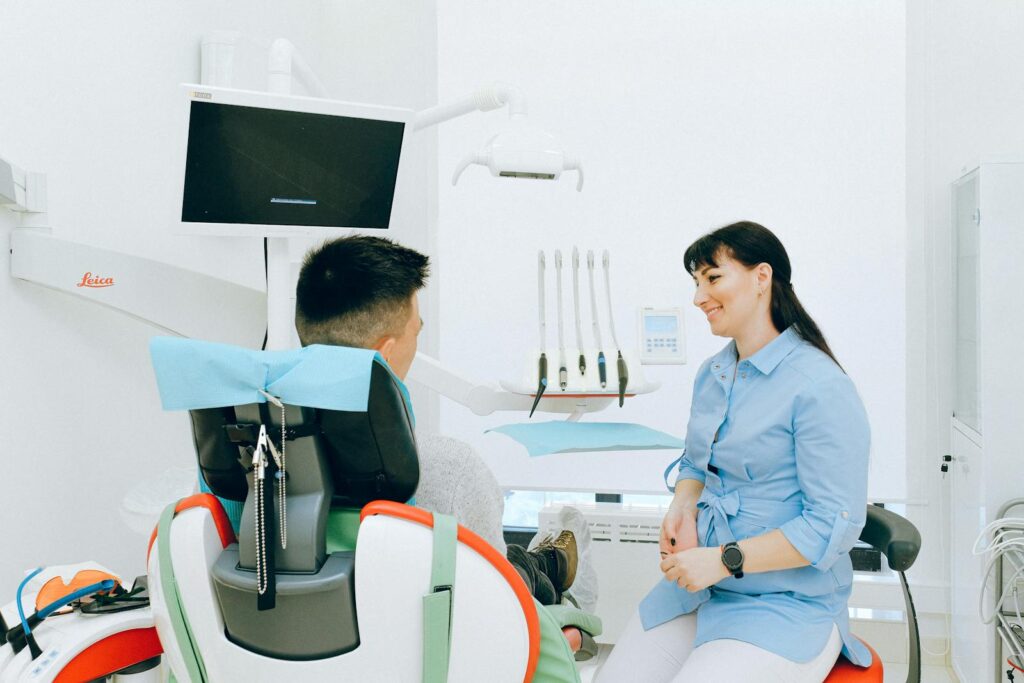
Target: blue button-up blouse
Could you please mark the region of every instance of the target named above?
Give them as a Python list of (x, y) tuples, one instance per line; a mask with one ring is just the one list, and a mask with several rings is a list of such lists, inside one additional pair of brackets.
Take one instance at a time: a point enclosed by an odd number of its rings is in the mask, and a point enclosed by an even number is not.
[(664, 579), (641, 602), (640, 615), (645, 630), (697, 609), (696, 646), (714, 639), (738, 639), (798, 662), (811, 661), (825, 646), (835, 623), (844, 642), (843, 655), (864, 667), (872, 662), (870, 653), (849, 631), (847, 603), (852, 587), (852, 565), (848, 554), (865, 523), (869, 441), (869, 428), (863, 405), (851, 380), (828, 356), (801, 338), (792, 326), (749, 358), (739, 362), (734, 341), (704, 363), (697, 372), (683, 455), (679, 462), (678, 479), (694, 479), (705, 483), (698, 505), (698, 538), (701, 546), (718, 546), (779, 529), (811, 566), (726, 578), (710, 588), (692, 593)]

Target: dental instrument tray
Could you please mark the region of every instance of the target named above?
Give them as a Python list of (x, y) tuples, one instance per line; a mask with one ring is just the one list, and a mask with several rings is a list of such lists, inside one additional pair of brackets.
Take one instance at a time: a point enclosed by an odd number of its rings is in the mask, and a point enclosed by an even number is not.
[[(547, 388), (542, 397), (546, 399), (615, 398), (619, 396), (617, 364), (608, 362), (606, 385), (602, 388), (598, 371), (598, 349), (589, 348), (582, 351), (588, 360), (585, 372), (581, 374), (575, 366), (569, 374), (564, 391), (559, 385), (559, 367), (557, 363), (547, 363)], [(524, 353), (520, 364), (521, 372), (519, 377), (513, 380), (503, 380), (499, 382), (501, 388), (512, 393), (533, 396), (537, 395), (538, 379), (538, 368), (537, 359), (541, 353), (540, 349), (535, 348)], [(660, 387), (660, 383), (647, 381), (642, 373), (638, 355), (630, 351), (623, 351), (623, 355), (630, 368), (628, 379), (624, 394), (627, 398), (652, 392)], [(543, 350), (548, 358), (558, 358), (559, 350), (557, 346)]]

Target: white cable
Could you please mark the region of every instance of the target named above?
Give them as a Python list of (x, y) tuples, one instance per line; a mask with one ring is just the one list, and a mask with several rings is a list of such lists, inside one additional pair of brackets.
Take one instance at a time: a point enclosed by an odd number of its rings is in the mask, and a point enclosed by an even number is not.
[(579, 251), (574, 245), (572, 254), (573, 272), (573, 286), (574, 304), (575, 326), (577, 345), (580, 354), (583, 355), (583, 340), (580, 307), (579, 280)]
[(610, 258), (608, 250), (604, 250), (602, 261), (605, 280), (608, 306), (609, 326), (613, 342), (617, 351), (621, 352), (621, 347), (618, 342), (615, 328), (611, 294), (610, 275)]
[[(1012, 657), (1016, 658), (1018, 666), (1024, 663), (1024, 651), (1022, 651), (1022, 645), (1016, 633), (1013, 632), (1011, 627), (1011, 633), (1007, 635), (1013, 640), (1010, 649), (1013, 654)], [(1024, 625), (1024, 618), (1022, 615), (1018, 598), (1018, 592), (1015, 585), (1013, 592), (1014, 597), (1015, 611), (1017, 619), (1017, 625)], [(997, 632), (1002, 633), (1001, 628)], [(1007, 639), (1004, 636), (1004, 641)]]
[(539, 307), (539, 320), (540, 340), (541, 354), (545, 353), (546, 341), (546, 324), (545, 301), (545, 256), (542, 250), (538, 252), (538, 285)]
[(993, 545), (983, 546), (984, 541), (988, 534), (1000, 528), (998, 533), (993, 535), (993, 544), (997, 543), (1001, 537), (1015, 531), (1022, 534), (1022, 540), (1024, 540), (1024, 518), (1012, 517), (1006, 517), (995, 520), (987, 525), (977, 536), (972, 549), (972, 553), (977, 556), (988, 553)]
[[(919, 636), (918, 641), (918, 646), (922, 652), (933, 657), (944, 658), (950, 652), (952, 636), (951, 625), (951, 616), (949, 611), (946, 611), (943, 616), (945, 638), (944, 639), (944, 647), (941, 652), (935, 652), (928, 649), (924, 644), (924, 639)], [(939, 533), (940, 556), (944, 557), (946, 556), (943, 539), (943, 535)], [(944, 510), (940, 510), (940, 518), (942, 518)], [(940, 498), (940, 505), (943, 503)], [(909, 613), (907, 617), (909, 620)]]
[(597, 308), (597, 296), (594, 284), (594, 254), (593, 250), (588, 250), (587, 256), (588, 274), (591, 297), (591, 308), (593, 329), (596, 345), (599, 351), (603, 350)]
[[(980, 532), (973, 545), (972, 554), (976, 556), (988, 555), (989, 559), (984, 572), (981, 589), (979, 593), (978, 613), (983, 623), (990, 624), (998, 619), (1008, 596), (1012, 590), (1018, 623), (1022, 623), (1017, 593), (1017, 581), (1024, 573), (1024, 519), (1007, 517), (994, 520)], [(998, 593), (993, 612), (987, 617), (984, 610), (988, 586), (994, 569), (1003, 561), (1004, 556), (1015, 551), (1019, 559), (1017, 568), (1005, 584), (994, 588)], [(1008, 647), (1013, 651), (1017, 651), (1016, 647), (1007, 642)], [(991, 541), (986, 544), (986, 539), (991, 533)], [(1006, 637), (1000, 636), (1006, 643)]]
[(559, 355), (559, 382), (561, 390), (565, 391), (567, 384), (567, 377), (563, 319), (562, 265), (562, 255), (560, 250), (556, 249), (554, 253), (556, 273), (557, 311), (557, 324)]

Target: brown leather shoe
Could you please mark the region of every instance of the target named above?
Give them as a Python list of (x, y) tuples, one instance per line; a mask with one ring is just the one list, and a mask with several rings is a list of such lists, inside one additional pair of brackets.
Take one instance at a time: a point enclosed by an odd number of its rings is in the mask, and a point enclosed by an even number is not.
[(543, 540), (530, 552), (544, 558), (547, 569), (546, 573), (560, 592), (568, 590), (574, 582), (578, 564), (578, 554), (575, 536), (571, 530), (563, 530), (554, 540), (549, 536)]

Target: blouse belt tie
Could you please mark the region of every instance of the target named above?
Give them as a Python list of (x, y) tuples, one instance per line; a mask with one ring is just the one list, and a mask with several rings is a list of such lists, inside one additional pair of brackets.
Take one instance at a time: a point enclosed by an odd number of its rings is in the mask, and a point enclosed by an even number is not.
[(729, 523), (729, 517), (740, 517), (749, 522), (767, 529), (777, 528), (790, 519), (799, 516), (804, 508), (799, 500), (783, 501), (746, 496), (741, 497), (738, 489), (725, 493), (716, 493), (705, 486), (697, 504), (699, 509), (706, 509), (712, 512), (702, 544), (709, 547), (712, 533), (717, 534), (718, 545), (737, 541)]
[(734, 516), (739, 512), (740, 500), (739, 492), (735, 490), (725, 494), (715, 494), (705, 487), (697, 503), (699, 509), (707, 509), (711, 511), (713, 516), (713, 524), (709, 524), (703, 544), (705, 546), (709, 545), (711, 533), (717, 531), (718, 538), (723, 544), (736, 541), (727, 520), (729, 516)]

